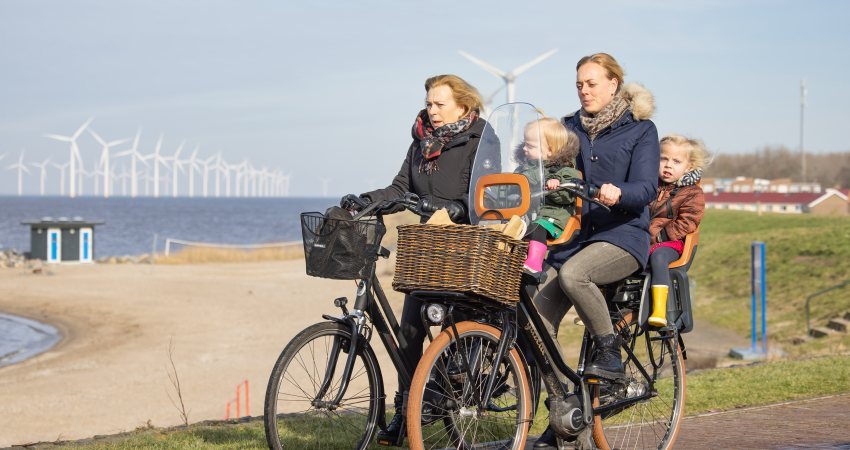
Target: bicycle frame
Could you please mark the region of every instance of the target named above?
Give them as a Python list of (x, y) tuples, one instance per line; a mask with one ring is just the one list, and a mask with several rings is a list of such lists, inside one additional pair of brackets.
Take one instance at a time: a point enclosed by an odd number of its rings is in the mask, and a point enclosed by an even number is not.
[[(590, 395), (590, 386), (601, 382), (597, 379), (588, 379), (582, 375), (589, 356), (591, 341), (585, 332), (580, 349), (579, 364), (575, 370), (564, 361), (553, 337), (547, 332), (542, 319), (532, 302), (536, 286), (524, 285), (521, 291), (520, 300), (515, 308), (501, 305), (496, 313), (500, 318), (502, 333), (494, 361), (501, 361), (509, 350), (519, 343), (528, 371), (530, 363), (536, 364), (551, 395), (565, 399), (570, 392), (580, 396), (585, 425), (591, 424), (595, 415), (602, 415), (613, 410), (622, 409), (651, 397), (654, 392), (650, 389), (639, 395), (622, 399), (597, 408), (593, 407)], [(456, 309), (468, 307), (470, 302), (478, 302), (476, 298), (454, 292), (424, 291), (415, 291), (410, 294), (423, 301), (422, 314), (423, 323), (428, 324), (424, 311), (428, 303), (446, 303), (448, 308), (446, 316), (449, 322), (447, 326), (452, 328), (454, 336), (458, 335), (453, 315)], [(490, 398), (497, 380), (498, 371), (491, 371), (481, 398)], [(473, 376), (473, 369), (469, 362), (469, 349), (461, 349), (461, 354), (464, 359), (463, 364), (469, 377)], [(625, 361), (636, 358), (632, 348), (624, 345)], [(638, 364), (641, 375), (651, 384), (653, 377)], [(560, 380), (559, 374), (571, 382), (575, 388), (571, 390)], [(524, 354), (527, 350), (530, 354), (531, 358)], [(649, 356), (656, 362), (654, 354)]]
[[(346, 309), (347, 298), (342, 297), (335, 300), (335, 305), (341, 308), (343, 316), (322, 315), (324, 319), (336, 322), (350, 327), (352, 332), (341, 382), (335, 397), (331, 402), (324, 402), (320, 400), (330, 387), (335, 374), (341, 343), (334, 341), (332, 349), (332, 356), (329, 360), (326, 372), (317, 396), (313, 402), (314, 406), (337, 407), (347, 390), (357, 350), (365, 342), (371, 341), (372, 327), (376, 330), (392, 361), (404, 386), (410, 386), (415, 364), (405, 360), (398, 347), (405, 343), (399, 331), (399, 324), (375, 273), (376, 265), (373, 261), (368, 273), (368, 278), (358, 281), (354, 306), (351, 312)], [(385, 397), (382, 374), (378, 368), (378, 377), (381, 382), (377, 385), (379, 401), (378, 424), (382, 429), (386, 428)], [(380, 246), (379, 256), (389, 257), (389, 251)], [(379, 213), (378, 219), (383, 224), (383, 217)], [(371, 327), (367, 324), (371, 320)]]

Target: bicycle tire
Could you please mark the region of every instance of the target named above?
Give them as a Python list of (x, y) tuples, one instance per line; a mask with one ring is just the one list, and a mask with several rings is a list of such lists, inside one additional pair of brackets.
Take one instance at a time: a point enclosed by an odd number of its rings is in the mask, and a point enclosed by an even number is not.
[[(592, 432), (595, 445), (602, 450), (618, 448), (666, 450), (672, 448), (677, 438), (684, 415), (685, 393), (685, 367), (683, 355), (674, 330), (661, 332), (657, 329), (642, 330), (637, 323), (637, 314), (629, 312), (614, 326), (633, 351), (635, 358), (629, 358), (624, 362), (627, 379), (626, 387), (617, 395), (605, 394), (599, 385), (594, 385), (590, 391), (594, 408), (618, 396), (640, 395), (652, 389), (653, 394), (650, 398), (631, 405), (622, 410), (604, 415), (595, 415)], [(639, 371), (639, 365), (651, 376), (651, 383)]]
[(370, 346), (366, 342), (358, 351), (348, 388), (337, 409), (318, 407), (311, 402), (317, 395), (327, 371), (329, 358), (334, 351), (334, 341), (339, 341), (338, 353), (331, 386), (321, 400), (330, 400), (336, 395), (342, 376), (351, 336), (350, 327), (334, 322), (321, 322), (308, 327), (293, 338), (279, 356), (271, 373), (267, 389), (264, 408), (264, 423), (266, 439), (270, 449), (278, 450), (303, 449), (349, 448), (356, 442), (355, 449), (366, 449), (375, 431), (382, 389), (378, 363)]
[[(497, 350), (501, 332), (492, 326), (470, 321), (457, 323), (458, 339), (454, 339), (451, 326), (440, 333), (428, 347), (420, 360), (413, 377), (407, 408), (407, 428), (410, 449), (415, 450), (444, 448), (469, 449), (485, 443), (496, 445), (500, 448), (520, 449), (524, 448), (531, 420), (531, 393), (525, 363), (515, 348), (506, 353), (505, 358), (495, 366), (492, 360)], [(491, 410), (480, 413), (481, 399), (475, 395), (477, 389), (483, 390), (494, 365), (500, 373), (500, 379), (494, 387), (494, 396), (490, 400), (501, 408), (516, 407), (513, 411), (498, 412)], [(467, 359), (473, 368), (472, 377), (464, 370), (458, 381), (457, 375), (450, 376), (445, 369), (445, 363), (455, 345), (473, 357)], [(423, 406), (427, 406), (430, 410), (423, 427)], [(441, 425), (434, 417), (443, 418)], [(480, 351), (470, 351), (477, 345)], [(429, 399), (425, 405), (426, 395)]]

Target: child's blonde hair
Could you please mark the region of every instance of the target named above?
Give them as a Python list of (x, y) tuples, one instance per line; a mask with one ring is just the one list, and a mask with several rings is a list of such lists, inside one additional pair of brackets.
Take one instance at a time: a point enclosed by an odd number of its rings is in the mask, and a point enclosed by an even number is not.
[(684, 147), (688, 150), (688, 160), (692, 170), (704, 170), (706, 166), (710, 164), (711, 160), (711, 156), (701, 140), (697, 139), (693, 139), (677, 134), (668, 134), (661, 139), (659, 145), (672, 144)]
[(540, 128), (542, 137), (546, 142), (551, 152), (551, 156), (549, 160), (562, 167), (568, 167), (575, 168), (575, 161), (580, 149), (580, 144), (578, 136), (571, 131), (567, 130), (559, 120), (547, 116), (536, 121)]

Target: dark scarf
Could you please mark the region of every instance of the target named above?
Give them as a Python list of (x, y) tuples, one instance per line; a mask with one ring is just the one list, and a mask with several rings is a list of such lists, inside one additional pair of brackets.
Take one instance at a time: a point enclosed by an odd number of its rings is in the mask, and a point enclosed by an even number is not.
[(582, 126), (588, 135), (589, 139), (593, 141), (597, 135), (620, 117), (630, 106), (629, 102), (617, 93), (612, 99), (601, 111), (592, 116), (587, 113), (583, 108), (580, 111), (580, 118)]
[(419, 167), (419, 173), (424, 172), (429, 175), (438, 170), (437, 159), (446, 145), (458, 134), (467, 130), (474, 124), (478, 117), (477, 113), (473, 111), (463, 118), (454, 123), (446, 124), (434, 130), (424, 108), (417, 116), (412, 131), (414, 137), (419, 140), (419, 144), (423, 157)]

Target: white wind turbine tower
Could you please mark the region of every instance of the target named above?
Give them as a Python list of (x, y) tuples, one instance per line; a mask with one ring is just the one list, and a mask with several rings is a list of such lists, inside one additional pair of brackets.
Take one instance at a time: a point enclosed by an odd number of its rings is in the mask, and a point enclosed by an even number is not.
[(194, 190), (195, 186), (194, 173), (197, 171), (200, 175), (200, 162), (197, 158), (197, 154), (199, 149), (199, 145), (197, 145), (191, 154), (189, 159), (185, 161), (188, 165), (189, 179), (189, 198), (194, 197)]
[(157, 199), (159, 196), (160, 182), (160, 164), (166, 167), (167, 160), (159, 154), (164, 136), (161, 134), (157, 142), (153, 153), (145, 157), (145, 159), (153, 159), (153, 196)]
[(127, 171), (127, 167), (122, 164), (120, 174), (114, 175), (119, 181), (120, 179), (122, 196), (126, 197), (128, 195), (127, 188), (127, 182), (131, 175)]
[(60, 170), (60, 196), (65, 196), (65, 169), (69, 167), (70, 163), (69, 161), (64, 164), (52, 163), (52, 166)]
[(322, 184), (322, 197), (328, 197), (328, 186), (331, 180), (332, 179), (326, 178), (319, 178)]
[(128, 139), (123, 139), (107, 142), (98, 134), (93, 129), (88, 129), (89, 133), (103, 146), (101, 154), (99, 171), (103, 176), (103, 192), (104, 198), (108, 198), (110, 195), (112, 173), (110, 167), (110, 155), (109, 151), (111, 147), (128, 141)]
[(220, 198), (221, 190), (221, 177), (223, 168), (222, 163), (223, 165), (223, 160), (220, 152), (218, 152), (215, 158), (215, 164), (212, 169), (215, 170), (215, 196)]
[(69, 168), (69, 197), (74, 198), (76, 195), (75, 185), (77, 176), (76, 171), (76, 161), (81, 161), (80, 152), (76, 140), (89, 125), (93, 120), (93, 118), (89, 118), (85, 123), (70, 136), (66, 136), (51, 134), (44, 135), (47, 137), (56, 140), (70, 143)]
[(49, 157), (40, 163), (31, 163), (31, 165), (35, 167), (40, 169), (40, 196), (45, 196), (45, 188), (46, 170), (51, 158)]
[(24, 155), (24, 151), (22, 149), (19, 159), (17, 163), (14, 163), (6, 167), (9, 170), (13, 170), (18, 169), (17, 195), (22, 197), (22, 188), (23, 172), (30, 173), (29, 169), (26, 166), (23, 162)]
[(515, 81), (517, 77), (532, 67), (538, 64), (558, 51), (559, 49), (555, 48), (544, 53), (525, 64), (517, 67), (510, 71), (505, 72), (484, 61), (477, 58), (463, 51), (459, 51), (459, 54), (494, 75), (500, 78), (505, 82), (506, 90), (506, 99), (508, 104), (514, 102), (515, 94)]
[(138, 152), (138, 147), (140, 136), (140, 128), (136, 134), (131, 148), (129, 149), (115, 154), (116, 157), (126, 156), (130, 156), (130, 184), (131, 182), (130, 191), (131, 197), (135, 198), (138, 194), (138, 174), (136, 166), (137, 161), (147, 165), (144, 156)]
[(212, 156), (204, 160), (199, 160), (200, 164), (203, 164), (204, 168), (202, 181), (203, 193), (203, 197), (208, 197), (208, 189), (209, 173), (211, 166), (212, 162), (215, 160), (216, 156)]
[(168, 160), (172, 161), (172, 187), (171, 191), (172, 197), (176, 198), (178, 195), (178, 171), (185, 171), (183, 167), (183, 161), (179, 160), (179, 156), (182, 151), (185, 144), (184, 140), (179, 146), (173, 156), (166, 158)]

